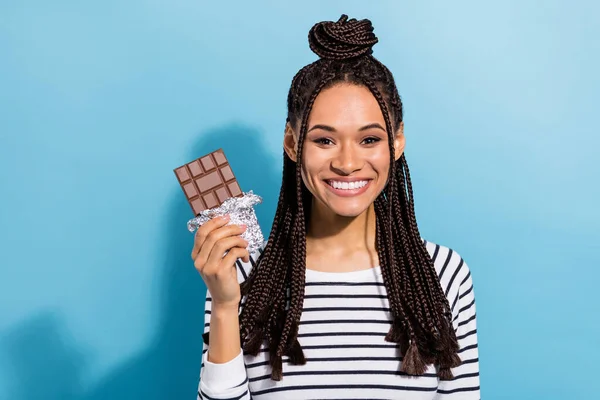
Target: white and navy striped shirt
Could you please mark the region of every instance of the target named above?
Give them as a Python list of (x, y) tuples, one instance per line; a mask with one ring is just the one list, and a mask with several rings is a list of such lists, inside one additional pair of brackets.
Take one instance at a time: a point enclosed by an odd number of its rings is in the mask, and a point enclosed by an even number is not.
[[(399, 372), (400, 359), (396, 345), (383, 340), (390, 328), (390, 310), (380, 268), (340, 273), (321, 272), (307, 269), (304, 306), (300, 324), (298, 337), (307, 361), (305, 365), (291, 365), (283, 357), (283, 381), (271, 381), (268, 363), (268, 352), (263, 348), (257, 357), (240, 353), (235, 359), (223, 364), (207, 362), (207, 345), (204, 346), (202, 367), (197, 399), (252, 399), (259, 400), (282, 399), (407, 399), (415, 400), (480, 399), (475, 297), (469, 268), (459, 254), (446, 247), (425, 241), (426, 247), (432, 258), (440, 280), (453, 311), (453, 323), (460, 347), (459, 354), (463, 363), (453, 370), (454, 379), (449, 381), (438, 380), (435, 367), (430, 366), (423, 377), (409, 377)], [(238, 262), (238, 279), (243, 282), (259, 253), (257, 252), (250, 263)], [(210, 329), (211, 297), (207, 292), (205, 316), (205, 333)]]

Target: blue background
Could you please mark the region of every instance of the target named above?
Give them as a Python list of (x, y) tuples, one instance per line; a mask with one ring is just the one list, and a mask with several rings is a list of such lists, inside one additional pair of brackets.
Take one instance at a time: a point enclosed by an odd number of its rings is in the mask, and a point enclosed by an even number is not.
[(200, 363), (204, 286), (189, 258), (193, 238), (184, 225), (191, 214), (172, 169), (221, 146), (225, 150), (244, 190), (253, 189), (265, 199), (256, 209), (264, 232), (269, 233), (281, 178), (281, 150), (287, 91), (296, 70), (316, 59), (307, 46), (307, 32), (317, 20), (337, 20), (342, 13), (372, 20), (379, 39), (374, 54), (393, 71), (405, 106), (408, 161), (412, 171), (418, 221), (424, 238), (456, 249), (466, 260), (474, 277), (478, 307), (482, 391), (484, 399), (594, 399), (600, 344), (597, 291), (600, 213), (597, 112), (600, 62), (600, 7), (597, 2), (535, 1), (405, 1), (204, 2), (196, 1), (0, 1), (0, 399), (189, 399), (195, 396)]

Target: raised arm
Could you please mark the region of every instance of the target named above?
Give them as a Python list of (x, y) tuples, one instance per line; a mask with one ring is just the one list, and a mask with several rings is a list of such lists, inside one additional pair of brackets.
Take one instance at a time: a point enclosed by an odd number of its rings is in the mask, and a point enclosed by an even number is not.
[(197, 231), (192, 252), (194, 265), (202, 277), (207, 287), (207, 295), (205, 305), (205, 318), (203, 358), (198, 394), (198, 399), (249, 399), (248, 384), (241, 348), (239, 333), (238, 310), (241, 297), (239, 285), (239, 271), (235, 263), (239, 260), (250, 262), (250, 256), (245, 248), (248, 244), (240, 235), (244, 232), (245, 226), (227, 225), (228, 217), (217, 217), (203, 224)]

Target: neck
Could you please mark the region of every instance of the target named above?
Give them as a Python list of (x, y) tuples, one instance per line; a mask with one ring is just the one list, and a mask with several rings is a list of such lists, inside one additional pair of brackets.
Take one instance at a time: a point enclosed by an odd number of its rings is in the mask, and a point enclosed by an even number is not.
[(361, 214), (355, 217), (346, 217), (335, 214), (325, 207), (320, 206), (313, 198), (313, 201), (306, 239), (307, 241), (307, 251), (312, 250), (318, 252), (322, 250), (347, 252), (364, 250), (371, 251), (375, 250), (376, 236), (376, 216), (373, 204)]

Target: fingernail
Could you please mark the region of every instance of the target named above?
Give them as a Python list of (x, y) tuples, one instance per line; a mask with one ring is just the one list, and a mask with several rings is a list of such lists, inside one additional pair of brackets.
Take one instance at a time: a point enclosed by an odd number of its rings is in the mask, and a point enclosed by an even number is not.
[(230, 215), (228, 214), (226, 214), (222, 216), (223, 221), (224, 220), (228, 220), (230, 219)]
[(239, 226), (243, 229), (246, 229), (247, 227), (247, 225), (243, 224), (242, 224)]

